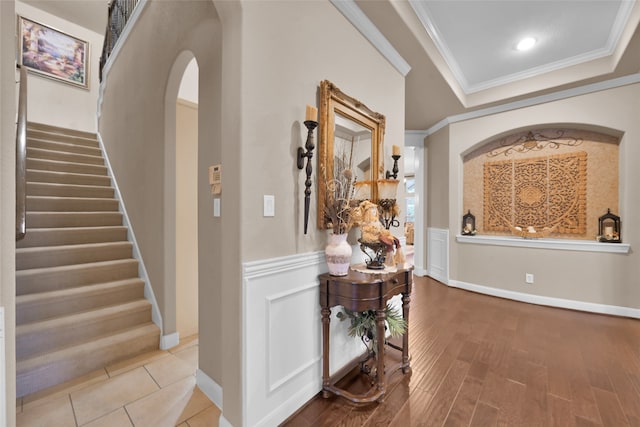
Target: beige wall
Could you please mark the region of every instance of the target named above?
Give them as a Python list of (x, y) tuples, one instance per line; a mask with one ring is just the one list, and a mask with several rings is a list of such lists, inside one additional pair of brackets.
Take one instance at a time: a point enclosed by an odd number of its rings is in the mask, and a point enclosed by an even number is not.
[(198, 332), (198, 223), (197, 197), (198, 119), (198, 105), (178, 98), (176, 109), (176, 327), (181, 338), (188, 337)]
[[(237, 209), (217, 220), (211, 217), (211, 205), (206, 166), (226, 161), (221, 144), (220, 45), (220, 24), (213, 4), (209, 2), (152, 2), (148, 3), (106, 77), (99, 128), (150, 278), (151, 285), (161, 311), (164, 335), (176, 332), (175, 186), (176, 166), (175, 135), (176, 99), (181, 78), (188, 61), (195, 56), (200, 69), (199, 96), (197, 189), (198, 193), (198, 235), (207, 237), (198, 239), (199, 312), (200, 334), (200, 369), (225, 389), (225, 401), (233, 402), (240, 399), (233, 392), (234, 385), (240, 382), (238, 348), (231, 345), (220, 346), (222, 330), (225, 326), (234, 334), (239, 335), (239, 322), (230, 315), (228, 326), (223, 318), (222, 283), (234, 284), (232, 293), (238, 294), (225, 302), (236, 314), (239, 310), (239, 293), (235, 286), (239, 281), (240, 262), (235, 247), (237, 239)], [(236, 266), (236, 280), (224, 280), (222, 264)], [(233, 352), (234, 358), (223, 370), (221, 359), (223, 351)], [(233, 165), (230, 159), (228, 194), (234, 194)], [(222, 244), (225, 234), (231, 234), (227, 238), (228, 260), (222, 256)], [(172, 31), (158, 31), (159, 27)], [(237, 146), (229, 145), (233, 151)]]
[[(319, 105), (318, 97), (320, 80), (328, 79), (346, 93), (362, 101), (370, 108), (386, 116), (385, 155), (386, 169), (392, 169), (391, 145), (404, 145), (404, 79), (353, 27), (329, 1), (278, 1), (258, 2), (250, 1), (243, 3), (245, 38), (243, 53), (243, 127), (242, 162), (243, 167), (242, 220), (243, 261), (248, 261), (325, 249), (326, 233), (315, 228), (317, 204), (317, 148), (314, 154), (313, 167), (314, 171), (308, 234), (303, 235), (304, 188), (305, 172), (297, 169), (295, 157), (297, 147), (303, 146), (306, 138), (306, 129), (303, 124), (306, 104)], [(275, 218), (263, 217), (263, 195), (275, 195)]]
[[(448, 227), (451, 231), (450, 278), (465, 282), (521, 292), (580, 301), (626, 307), (640, 307), (640, 290), (637, 286), (639, 255), (635, 249), (640, 243), (640, 229), (632, 225), (640, 221), (640, 193), (636, 190), (640, 177), (640, 170), (634, 165), (640, 156), (640, 145), (636, 143), (640, 137), (640, 123), (637, 118), (640, 107), (640, 84), (635, 84), (466, 121), (452, 124), (449, 128), (449, 214)], [(462, 154), (474, 149), (477, 144), (514, 129), (540, 126), (549, 125), (607, 128), (622, 133), (620, 148), (620, 214), (622, 218), (623, 240), (632, 246), (629, 255), (601, 253), (501, 247), (455, 243), (455, 235), (459, 230), (462, 210)], [(524, 272), (535, 274), (535, 285), (524, 285)], [(434, 199), (435, 195), (428, 195), (431, 204)]]
[[(109, 73), (99, 126), (162, 312), (165, 334), (175, 331), (171, 277), (165, 266), (165, 253), (171, 242), (166, 210), (171, 174), (171, 151), (163, 147), (163, 130), (169, 128), (163, 107), (166, 103), (164, 88), (173, 81), (172, 63), (182, 50), (192, 51), (199, 64), (198, 208), (200, 368), (224, 388), (223, 416), (234, 425), (242, 425), (242, 262), (320, 250), (326, 245), (325, 232), (312, 229), (306, 237), (302, 232), (304, 175), (295, 165), (296, 148), (303, 145), (305, 105), (317, 103), (319, 81), (329, 79), (346, 92), (387, 116), (387, 169), (391, 169), (390, 144), (402, 145), (404, 134), (404, 80), (328, 1), (298, 2), (215, 2), (215, 12), (209, 3), (195, 2), (186, 7), (170, 2), (150, 2)], [(212, 218), (212, 200), (207, 182), (207, 166), (219, 163), (223, 164), (222, 217)], [(270, 219), (261, 215), (264, 194), (275, 194), (276, 216)], [(310, 224), (315, 224), (315, 179)], [(156, 28), (171, 28), (172, 32), (158, 32)], [(351, 64), (357, 51), (357, 64)]]
[(427, 197), (425, 213), (427, 227), (438, 228), (448, 228), (449, 208), (449, 192), (448, 188), (449, 176), (449, 170), (448, 163), (442, 160), (449, 157), (449, 128), (445, 127), (427, 138), (425, 145), (425, 152), (427, 172), (425, 175), (425, 186)]
[(51, 27), (88, 42), (89, 46), (89, 90), (73, 86), (60, 81), (50, 79), (30, 73), (29, 110), (30, 120), (37, 122), (86, 131), (95, 132), (96, 128), (96, 106), (99, 90), (98, 65), (104, 37), (102, 35), (16, 0), (16, 13)]
[(4, 405), (5, 415), (0, 408), (0, 425), (15, 426), (15, 259), (15, 117), (16, 112), (15, 55), (15, 7), (13, 1), (0, 1), (0, 168), (0, 306), (4, 308), (4, 354), (0, 356), (1, 361), (0, 366), (0, 398), (5, 400), (0, 405)]

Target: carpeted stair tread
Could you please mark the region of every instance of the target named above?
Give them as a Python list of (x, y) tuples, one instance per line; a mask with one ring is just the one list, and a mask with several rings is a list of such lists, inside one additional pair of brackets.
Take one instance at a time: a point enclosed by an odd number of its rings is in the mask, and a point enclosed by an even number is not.
[(93, 138), (97, 138), (97, 133), (67, 128), (41, 123), (31, 121), (27, 123), (27, 131), (36, 131), (48, 133), (52, 133), (73, 136), (77, 136), (90, 139)]
[(16, 397), (21, 397), (85, 374), (109, 364), (149, 351), (157, 349), (159, 345), (159, 328), (150, 322), (133, 328), (95, 340), (20, 361), (16, 363), (17, 381)]
[(16, 327), (16, 359), (20, 360), (46, 353), (108, 335), (150, 321), (151, 305), (145, 298), (124, 303), (73, 314), (66, 315), (22, 325)]
[(82, 154), (102, 157), (102, 153), (100, 147), (95, 147), (59, 141), (52, 141), (44, 139), (34, 138), (27, 138), (27, 148), (36, 148), (60, 152)]
[(26, 160), (26, 168), (30, 169), (63, 172), (82, 174), (99, 175), (107, 176), (108, 172), (106, 166), (62, 161), (44, 159), (28, 158)]
[(16, 324), (20, 325), (31, 322), (39, 321), (54, 317), (81, 312), (137, 299), (144, 298), (144, 282), (138, 278), (127, 279), (72, 288), (17, 296), (16, 301)]
[(132, 258), (132, 244), (127, 241), (120, 241), (118, 242), (106, 242), (72, 245), (50, 246), (46, 246), (16, 249), (16, 271), (29, 269), (88, 263), (94, 262)]
[(71, 227), (61, 228), (38, 228), (32, 229), (28, 227), (26, 237), (15, 245), (17, 248), (41, 246), (52, 246), (102, 242), (127, 240), (127, 227), (121, 225), (119, 226)]
[(75, 212), (94, 211), (118, 211), (119, 207), (119, 201), (113, 198), (68, 197), (48, 196), (27, 196), (26, 201), (27, 211), (33, 212), (36, 211), (71, 211)]
[(38, 228), (54, 228), (77, 227), (120, 226), (123, 224), (122, 213), (113, 211), (95, 211), (93, 212), (27, 212), (26, 221), (30, 232)]
[(21, 295), (33, 293), (51, 291), (73, 287), (137, 277), (138, 273), (138, 261), (134, 259), (124, 259), (73, 265), (69, 265), (16, 271), (16, 295)]
[(27, 159), (40, 159), (60, 161), (84, 164), (104, 165), (104, 160), (102, 156), (98, 156), (85, 154), (71, 153), (51, 150), (39, 148), (27, 147)]
[(111, 187), (111, 178), (106, 175), (100, 175), (80, 173), (63, 172), (47, 170), (27, 169), (26, 176), (28, 182), (58, 183), (63, 184), (90, 185)]
[(26, 193), (29, 196), (43, 196), (66, 197), (108, 198), (114, 198), (114, 189), (110, 187), (95, 185), (64, 184), (58, 183), (34, 182), (28, 181)]
[(63, 142), (94, 147), (99, 147), (99, 143), (96, 136), (89, 137), (87, 136), (73, 135), (62, 133), (27, 128), (27, 138), (35, 138), (43, 140)]

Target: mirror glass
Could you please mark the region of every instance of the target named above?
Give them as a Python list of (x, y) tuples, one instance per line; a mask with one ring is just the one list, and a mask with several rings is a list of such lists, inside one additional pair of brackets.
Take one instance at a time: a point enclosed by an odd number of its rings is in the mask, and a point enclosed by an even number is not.
[(321, 98), (319, 124), (319, 144), (318, 151), (319, 155), (318, 184), (318, 228), (328, 228), (328, 222), (324, 214), (324, 205), (326, 185), (326, 177), (332, 177), (344, 170), (350, 165), (356, 182), (354, 198), (377, 201), (377, 191), (375, 182), (382, 177), (382, 166), (379, 159), (382, 152), (385, 118), (382, 114), (374, 112), (361, 102), (345, 94), (329, 81), (321, 81)]

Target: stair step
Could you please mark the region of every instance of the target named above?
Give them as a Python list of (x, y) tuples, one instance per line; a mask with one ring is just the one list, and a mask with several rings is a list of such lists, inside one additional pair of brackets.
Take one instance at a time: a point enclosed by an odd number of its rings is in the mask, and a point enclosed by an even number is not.
[(77, 264), (81, 264), (121, 259), (132, 258), (132, 244), (127, 241), (116, 242), (98, 243), (74, 245), (48, 246), (42, 247), (20, 248), (16, 249), (16, 270), (23, 270)]
[(26, 158), (26, 165), (27, 169), (32, 169), (44, 171), (48, 171), (63, 172), (79, 174), (101, 175), (105, 176), (108, 174), (106, 166), (77, 163), (41, 159)]
[(43, 320), (67, 314), (72, 314), (107, 306), (118, 304), (137, 299), (144, 298), (144, 282), (138, 278), (122, 280), (48, 292), (16, 296), (16, 324), (20, 325)]
[(27, 129), (27, 138), (35, 138), (43, 140), (62, 142), (92, 147), (99, 147), (99, 141), (94, 137), (88, 137), (51, 132), (48, 132), (40, 130), (32, 129)]
[(138, 277), (138, 261), (134, 259), (127, 259), (123, 260), (115, 260), (64, 266), (50, 267), (16, 271), (16, 295), (21, 295), (51, 291), (86, 285)]
[(119, 203), (117, 199), (109, 198), (66, 197), (30, 196), (26, 196), (26, 209), (31, 212), (38, 211), (44, 211), (48, 212), (52, 211), (77, 212), (100, 211), (118, 211), (119, 207)]
[(107, 226), (103, 227), (79, 227), (57, 228), (27, 228), (27, 233), (24, 239), (16, 243), (17, 248), (44, 246), (51, 246), (106, 242), (127, 240), (127, 228), (124, 226)]
[(41, 159), (77, 163), (83, 164), (104, 165), (104, 160), (102, 156), (63, 152), (37, 148), (31, 148), (27, 147), (27, 159)]
[(26, 177), (28, 182), (41, 182), (80, 185), (111, 186), (111, 180), (109, 176), (104, 175), (84, 174), (50, 171), (27, 169)]
[(91, 132), (59, 127), (57, 126), (34, 122), (27, 122), (27, 129), (30, 131), (41, 131), (49, 133), (54, 133), (73, 136), (78, 136), (86, 138), (97, 138), (96, 133)]
[(29, 229), (36, 228), (80, 227), (103, 226), (118, 226), (122, 225), (122, 213), (110, 211), (108, 212), (27, 212), (26, 217), (26, 224)]
[(150, 323), (96, 340), (21, 361), (16, 364), (17, 382), (16, 397), (21, 397), (88, 373), (112, 363), (149, 351), (159, 348), (159, 328), (151, 323)]
[(138, 299), (130, 302), (46, 320), (23, 325), (16, 327), (16, 359), (20, 360), (57, 350), (101, 337), (124, 329), (128, 329), (148, 322), (151, 317), (151, 305), (146, 299)]
[(65, 184), (38, 182), (27, 182), (27, 196), (45, 196), (68, 197), (108, 198), (114, 198), (114, 188), (104, 186), (88, 185)]
[(27, 148), (37, 148), (61, 152), (83, 154), (97, 156), (102, 156), (102, 152), (100, 148), (55, 141), (51, 141), (35, 138), (27, 138)]

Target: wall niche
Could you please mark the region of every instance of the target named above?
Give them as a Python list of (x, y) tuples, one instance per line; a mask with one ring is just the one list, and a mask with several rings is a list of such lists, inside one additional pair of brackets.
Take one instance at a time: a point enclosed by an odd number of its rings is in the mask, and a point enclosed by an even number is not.
[(463, 199), (464, 215), (469, 209), (476, 217), (476, 233), (487, 235), (514, 235), (521, 229), (533, 228), (541, 236), (564, 239), (594, 239), (598, 232), (598, 218), (609, 209), (613, 212), (619, 212), (618, 188), (619, 166), (619, 138), (602, 133), (578, 129), (556, 128), (540, 128), (516, 132), (490, 141), (465, 155), (463, 159), (464, 186)]

